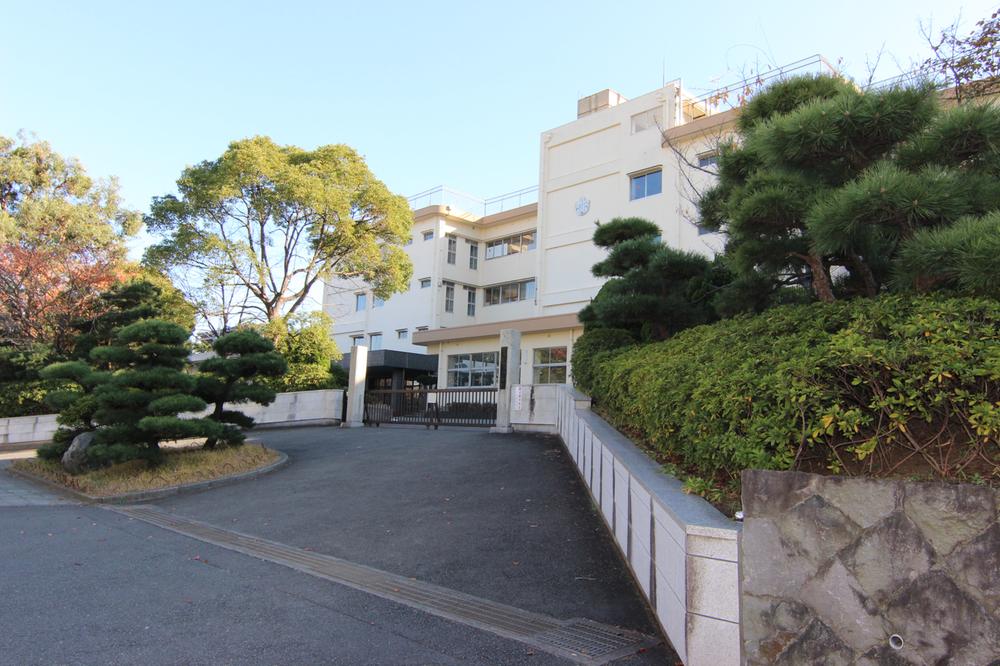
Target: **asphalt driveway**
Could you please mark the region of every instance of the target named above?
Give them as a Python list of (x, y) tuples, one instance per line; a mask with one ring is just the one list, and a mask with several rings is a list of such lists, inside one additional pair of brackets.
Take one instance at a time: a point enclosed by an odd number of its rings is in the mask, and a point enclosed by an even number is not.
[[(255, 435), (289, 455), (289, 466), (259, 479), (156, 503), (167, 512), (316, 553), (322, 553), (536, 613), (564, 619), (583, 618), (653, 635), (657, 629), (556, 438), (539, 435), (494, 435), (468, 430), (298, 428), (260, 431)], [(567, 662), (523, 643), (180, 535), (95, 506), (30, 504), (0, 507), (0, 596), (5, 627), (0, 634), (0, 663), (144, 663), (543, 664)], [(662, 646), (614, 663), (674, 663), (672, 651)]]

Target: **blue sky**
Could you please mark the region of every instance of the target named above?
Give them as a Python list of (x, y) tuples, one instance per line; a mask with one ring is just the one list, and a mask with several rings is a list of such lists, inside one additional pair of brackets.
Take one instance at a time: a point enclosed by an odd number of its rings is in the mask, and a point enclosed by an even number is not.
[(657, 88), (663, 79), (683, 78), (686, 88), (704, 91), (735, 78), (753, 64), (784, 64), (815, 53), (843, 62), (846, 73), (866, 79), (866, 63), (884, 47), (879, 79), (927, 56), (919, 22), (942, 26), (960, 15), (968, 26), (997, 7), (993, 2), (904, 0), (824, 3), (784, 2), (472, 2), (102, 2), (6, 2), (0, 57), (4, 79), (0, 92), (0, 135), (26, 130), (52, 143), (59, 152), (79, 158), (94, 176), (118, 175), (127, 205), (145, 211), (152, 196), (170, 192), (184, 166), (219, 156), (230, 140), (258, 134), (305, 147), (344, 142), (363, 152), (375, 173), (398, 193), (409, 195), (441, 183), (485, 197), (536, 184), (539, 133), (574, 119), (576, 98), (611, 86), (630, 98)]

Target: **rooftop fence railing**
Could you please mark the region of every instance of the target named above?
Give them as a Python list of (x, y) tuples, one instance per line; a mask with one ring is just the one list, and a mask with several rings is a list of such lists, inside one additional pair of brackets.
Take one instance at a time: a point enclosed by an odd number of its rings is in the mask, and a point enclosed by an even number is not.
[(450, 206), (455, 209), (478, 216), (487, 216), (537, 202), (538, 198), (538, 187), (534, 186), (523, 188), (515, 191), (484, 199), (441, 185), (416, 194), (408, 198), (411, 207), (415, 210), (431, 205)]

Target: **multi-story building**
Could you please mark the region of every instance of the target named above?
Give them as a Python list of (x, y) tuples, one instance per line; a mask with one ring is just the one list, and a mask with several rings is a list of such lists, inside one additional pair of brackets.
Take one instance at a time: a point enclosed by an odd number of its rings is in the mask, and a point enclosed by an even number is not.
[(718, 111), (707, 98), (697, 99), (684, 93), (678, 80), (630, 101), (609, 89), (577, 101), (577, 119), (541, 134), (539, 186), (485, 201), (440, 188), (411, 197), (415, 221), (408, 249), (415, 271), (409, 289), (381, 303), (364, 284), (340, 281), (326, 285), (323, 308), (335, 319), (334, 337), (342, 350), (359, 343), (370, 346), (369, 376), (402, 385), (404, 378), (436, 369), (438, 387), (495, 385), (501, 328), (514, 328), (522, 331), (521, 382), (550, 383), (571, 381), (569, 360), (574, 340), (583, 332), (576, 315), (596, 294), (603, 283), (589, 269), (605, 255), (591, 240), (597, 222), (634, 215), (658, 224), (663, 242), (677, 248), (709, 255), (722, 249), (722, 238), (699, 229), (695, 209), (696, 191), (710, 183), (717, 141), (735, 119), (735, 111)]

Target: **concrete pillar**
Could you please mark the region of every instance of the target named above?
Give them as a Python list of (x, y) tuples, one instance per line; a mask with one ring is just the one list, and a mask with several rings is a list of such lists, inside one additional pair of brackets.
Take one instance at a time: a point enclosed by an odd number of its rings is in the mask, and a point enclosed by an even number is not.
[(521, 335), (519, 331), (514, 329), (501, 329), (500, 334), (500, 373), (497, 397), (497, 419), (495, 427), (491, 428), (490, 432), (497, 433), (509, 433), (513, 431), (511, 424), (510, 409), (511, 388), (520, 383), (520, 357)]
[(366, 380), (368, 347), (355, 345), (351, 350), (350, 367), (348, 381), (347, 410), (347, 419), (341, 426), (351, 428), (364, 426), (364, 399)]

